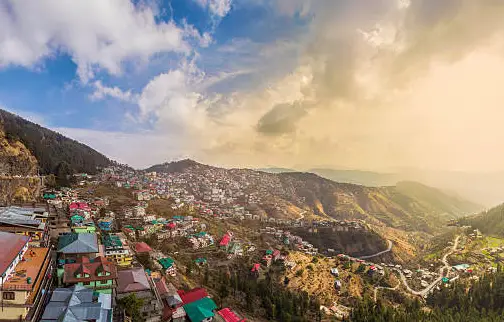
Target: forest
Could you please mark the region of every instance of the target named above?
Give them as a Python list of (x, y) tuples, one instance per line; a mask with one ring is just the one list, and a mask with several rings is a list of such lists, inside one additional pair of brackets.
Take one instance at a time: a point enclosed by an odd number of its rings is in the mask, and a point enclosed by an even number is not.
[(74, 140), (68, 138), (58, 133), (26, 120), (9, 112), (0, 109), (0, 127), (5, 133), (6, 138), (10, 141), (20, 141), (26, 146), (37, 160), (40, 168), (41, 174), (58, 174), (55, 172), (76, 173), (83, 172), (91, 174), (96, 173), (98, 167), (108, 166), (111, 162), (106, 156), (87, 146)]
[(429, 296), (426, 300), (426, 307), (418, 300), (410, 300), (397, 308), (385, 305), (379, 301), (375, 303), (369, 299), (361, 301), (352, 311), (349, 321), (381, 322), (390, 321), (405, 322), (409, 321), (458, 322), (467, 322), (478, 321), (495, 322), (504, 320), (504, 270), (499, 266), (496, 273), (484, 275), (477, 281), (471, 283), (458, 281)]

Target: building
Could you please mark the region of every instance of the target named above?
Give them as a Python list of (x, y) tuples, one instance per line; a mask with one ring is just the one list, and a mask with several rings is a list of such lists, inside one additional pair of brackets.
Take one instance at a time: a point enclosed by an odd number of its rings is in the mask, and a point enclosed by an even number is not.
[(16, 235), (11, 233), (0, 232), (0, 245), (1, 243), (0, 253), (1, 291), (1, 295), (0, 299), (1, 303), (0, 320), (13, 320), (36, 321), (40, 318), (41, 310), (43, 303), (45, 303), (45, 296), (50, 288), (52, 279), (51, 272), (54, 265), (49, 248), (33, 247), (29, 245), (29, 237)]
[(153, 251), (151, 247), (147, 244), (144, 242), (139, 242), (135, 244), (135, 251), (137, 254), (146, 253), (148, 254), (149, 253)]
[(133, 269), (123, 270), (118, 272), (117, 285), (116, 292), (118, 300), (133, 294), (144, 302), (141, 311), (141, 316), (148, 322), (160, 321), (163, 305), (162, 307), (161, 299), (157, 297), (157, 293), (153, 289), (153, 285), (146, 273), (142, 268), (131, 268)]
[(188, 317), (191, 322), (207, 322), (212, 321), (215, 315), (214, 310), (218, 307), (213, 300), (207, 297), (203, 298), (185, 305), (183, 307)]
[(103, 218), (98, 221), (98, 226), (102, 231), (109, 232), (112, 230), (113, 224), (113, 218), (111, 217), (105, 217), (107, 218)]
[(59, 285), (62, 285), (62, 279), (64, 271), (64, 265), (68, 263), (76, 263), (80, 257), (85, 256), (91, 259), (95, 257), (99, 250), (97, 240), (96, 234), (82, 233), (79, 234), (75, 233), (65, 235), (61, 235), (58, 240), (58, 246), (57, 250), (58, 256), (58, 264), (57, 274)]
[(103, 235), (102, 242), (104, 246), (104, 254), (107, 259), (111, 260), (117, 265), (121, 267), (130, 267), (132, 263), (133, 258), (129, 248), (124, 242), (126, 241), (116, 234)]
[(99, 293), (108, 294), (112, 294), (112, 291), (116, 286), (115, 280), (117, 279), (117, 270), (115, 265), (104, 257), (100, 256), (91, 261), (88, 257), (80, 257), (77, 263), (68, 264), (64, 264), (63, 284), (67, 286), (77, 285), (92, 289)]
[(100, 294), (96, 295), (94, 291), (78, 285), (68, 288), (58, 288), (53, 291), (50, 301), (45, 307), (41, 322), (78, 321), (112, 322), (113, 311), (112, 308), (112, 296), (109, 294)]
[(33, 208), (11, 207), (0, 208), (0, 231), (13, 233), (30, 237), (30, 244), (37, 246), (47, 246), (49, 238), (47, 220), (49, 215), (44, 208)]
[(234, 312), (230, 309), (229, 308), (225, 308), (218, 311), (217, 310), (217, 314), (215, 316), (215, 321), (220, 322), (245, 322), (246, 320), (242, 318), (238, 317), (240, 316)]
[(172, 258), (166, 257), (168, 258), (162, 258), (158, 259), (158, 261), (161, 266), (165, 272), (165, 273), (169, 275), (174, 276), (176, 275), (176, 266), (174, 261)]

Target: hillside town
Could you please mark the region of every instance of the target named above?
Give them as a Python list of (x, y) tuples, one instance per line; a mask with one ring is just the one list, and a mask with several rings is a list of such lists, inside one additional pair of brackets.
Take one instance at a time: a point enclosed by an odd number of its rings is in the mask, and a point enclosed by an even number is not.
[[(361, 258), (340, 253), (338, 249), (320, 249), (290, 230), (302, 227), (311, 232), (324, 228), (332, 229), (334, 233), (367, 231), (371, 228), (362, 220), (331, 220), (281, 219), (253, 213), (249, 207), (268, 197), (268, 189), (279, 189), (274, 180), (266, 190), (254, 191), (254, 172), (246, 172), (246, 178), (237, 179), (218, 172), (203, 170), (162, 174), (140, 172), (118, 167), (109, 167), (96, 176), (80, 174), (74, 176), (76, 186), (44, 191), (39, 204), (0, 207), (2, 275), (2, 321), (177, 321), (203, 322), (210, 321), (256, 321), (237, 304), (222, 302), (219, 290), (209, 288), (189, 277), (197, 271), (202, 280), (216, 279), (222, 267), (244, 262), (250, 279), (263, 279), (280, 267), (287, 272), (284, 283), (303, 275), (302, 261), (295, 259), (301, 254), (313, 259), (325, 258), (329, 265), (326, 272), (332, 280), (325, 286), (339, 298), (348, 292), (351, 274), (357, 274), (375, 284), (391, 273), (397, 273), (412, 294), (425, 296), (460, 276), (473, 274), (468, 264), (459, 264), (444, 272), (449, 266), (443, 258), (444, 266), (409, 269), (397, 263), (373, 263), (372, 258), (392, 250), (392, 241), (387, 250)], [(348, 306), (336, 301), (319, 306), (326, 316), (344, 319), (352, 309)], [(99, 187), (108, 187), (109, 191), (122, 190), (130, 202), (116, 203), (119, 197), (98, 195)], [(162, 199), (168, 211), (162, 215), (153, 212), (151, 206)], [(461, 244), (481, 237), (479, 230), (463, 236)], [(487, 251), (493, 255), (503, 249), (494, 248)], [(239, 230), (254, 224), (257, 229)], [(413, 291), (407, 283), (424, 291)], [(454, 252), (459, 242), (458, 236), (453, 247)], [(240, 184), (249, 181), (251, 186)]]

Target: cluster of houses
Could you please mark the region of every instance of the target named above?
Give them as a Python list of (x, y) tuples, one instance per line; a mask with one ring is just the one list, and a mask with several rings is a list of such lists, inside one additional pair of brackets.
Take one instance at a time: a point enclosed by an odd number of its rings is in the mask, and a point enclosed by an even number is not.
[[(190, 216), (180, 216), (170, 220), (150, 218), (142, 204), (125, 211), (124, 218), (142, 218), (135, 227), (126, 225), (119, 229), (116, 220), (118, 216), (110, 211), (104, 215), (99, 210), (109, 202), (105, 199), (80, 196), (74, 189), (64, 189), (44, 193), (43, 197), (47, 202), (34, 207), (0, 207), (0, 242), (3, 246), (0, 250), (0, 298), (3, 310), (0, 320), (23, 321), (90, 321), (101, 322), (124, 321), (129, 319), (119, 304), (133, 294), (142, 300), (141, 315), (145, 321), (231, 321), (238, 322), (246, 321), (230, 308), (219, 308), (204, 289), (183, 290), (175, 288), (170, 279), (176, 276), (177, 266), (172, 258), (154, 250), (147, 244), (138, 239), (148, 234), (158, 233), (160, 239), (183, 237), (195, 248), (203, 247), (214, 244), (213, 237), (204, 231), (196, 231), (201, 228), (197, 219)], [(140, 257), (148, 257), (156, 270), (145, 269), (140, 263)], [(206, 264), (206, 258), (199, 258), (195, 261), (198, 266)]]
[(318, 248), (314, 247), (311, 243), (303, 240), (300, 236), (294, 235), (288, 231), (273, 227), (264, 227), (266, 228), (260, 229), (260, 233), (272, 235), (276, 238), (282, 241), (284, 245), (289, 246), (296, 250), (303, 252), (309, 255), (318, 255)]

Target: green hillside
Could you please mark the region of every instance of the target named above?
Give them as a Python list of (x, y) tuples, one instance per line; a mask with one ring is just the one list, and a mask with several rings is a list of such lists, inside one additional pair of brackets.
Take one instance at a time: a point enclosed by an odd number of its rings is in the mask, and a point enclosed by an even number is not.
[(0, 128), (7, 140), (13, 144), (18, 141), (22, 143), (38, 161), (38, 165), (42, 173), (46, 174), (55, 173), (64, 168), (70, 173), (80, 172), (95, 173), (98, 167), (108, 166), (111, 162), (108, 158), (95, 150), (87, 146), (53, 131), (31, 122), (9, 112), (0, 109)]
[(462, 225), (469, 225), (480, 230), (482, 232), (486, 234), (498, 236), (504, 236), (504, 203), (498, 206), (474, 216), (462, 218), (459, 222)]

